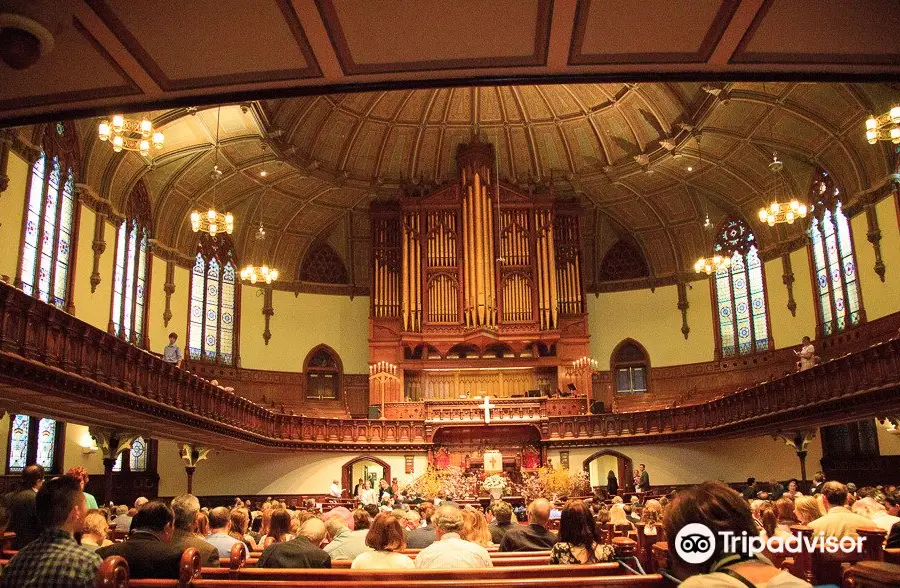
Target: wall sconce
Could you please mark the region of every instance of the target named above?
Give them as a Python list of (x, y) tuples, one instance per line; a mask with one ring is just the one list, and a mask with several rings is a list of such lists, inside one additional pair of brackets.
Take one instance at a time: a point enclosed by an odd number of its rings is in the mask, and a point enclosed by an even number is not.
[(89, 445), (82, 445), (82, 451), (83, 455), (89, 455), (93, 454), (97, 452), (99, 448), (96, 444), (91, 444)]

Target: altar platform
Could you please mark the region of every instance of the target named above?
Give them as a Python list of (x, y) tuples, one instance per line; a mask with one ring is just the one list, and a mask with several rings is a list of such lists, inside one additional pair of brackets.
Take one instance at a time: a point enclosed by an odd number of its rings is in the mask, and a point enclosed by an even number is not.
[(553, 416), (563, 416), (582, 415), (587, 413), (588, 406), (584, 396), (553, 398), (543, 397), (527, 397), (489, 398), (489, 405), (486, 409), (484, 398), (481, 397), (400, 402), (389, 402), (384, 405), (385, 418), (392, 419), (425, 421), (430, 424), (502, 424), (531, 423)]

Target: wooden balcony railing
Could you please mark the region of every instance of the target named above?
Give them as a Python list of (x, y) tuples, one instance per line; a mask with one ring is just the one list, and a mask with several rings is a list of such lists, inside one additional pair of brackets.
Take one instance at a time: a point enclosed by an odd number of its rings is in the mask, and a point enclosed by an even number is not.
[[(0, 283), (0, 381), (5, 385), (0, 407), (95, 424), (113, 424), (150, 429), (159, 435), (196, 442), (212, 441), (257, 448), (375, 448), (383, 450), (423, 449), (430, 444), (434, 431), (442, 425), (426, 420), (421, 411), (410, 411), (417, 417), (380, 420), (305, 417), (270, 410), (162, 361), (159, 357), (138, 348), (5, 284)], [(699, 405), (625, 413), (578, 416), (543, 415), (534, 422), (546, 443), (563, 446), (649, 442), (717, 436), (757, 434), (896, 413), (900, 396), (900, 341), (892, 339), (825, 363), (810, 370), (773, 380)]]

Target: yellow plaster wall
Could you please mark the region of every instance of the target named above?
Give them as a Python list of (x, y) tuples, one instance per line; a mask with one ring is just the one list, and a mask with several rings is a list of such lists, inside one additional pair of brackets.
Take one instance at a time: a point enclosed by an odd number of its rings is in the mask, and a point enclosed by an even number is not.
[(345, 373), (368, 373), (368, 331), (369, 297), (358, 296), (351, 299), (347, 296), (304, 294), (295, 297), (293, 293), (275, 290), (273, 294), (274, 313), (270, 322), (271, 340), (267, 346), (264, 341), (265, 322), (262, 314), (263, 302), (262, 289), (242, 285), (241, 296), (241, 344), (240, 348), (241, 366), (246, 368), (296, 372), (302, 371), (304, 359), (311, 349), (320, 344), (329, 345), (339, 354)]
[[(764, 480), (774, 478), (782, 480), (800, 476), (799, 460), (794, 450), (781, 441), (775, 441), (770, 437), (721, 440), (710, 442), (647, 445), (632, 445), (614, 448), (632, 459), (635, 468), (641, 463), (645, 463), (650, 476), (651, 485), (691, 484), (713, 479), (736, 482), (751, 476)], [(806, 462), (808, 476), (820, 469), (822, 450), (820, 438), (816, 436), (809, 444)], [(570, 468), (579, 468), (585, 459), (603, 447), (573, 448), (568, 450)], [(557, 464), (559, 451), (554, 449), (548, 453)], [(605, 485), (605, 472), (615, 467), (606, 466), (601, 479)]]
[(900, 311), (900, 228), (898, 228), (898, 217), (894, 196), (880, 200), (875, 209), (882, 237), (880, 243), (882, 259), (886, 267), (885, 279), (883, 283), (874, 271), (875, 259), (874, 250), (867, 237), (868, 226), (865, 213), (859, 214), (851, 220), (852, 231), (858, 269), (858, 273), (867, 320), (873, 320)]
[(712, 305), (708, 281), (702, 280), (689, 283), (687, 292), (689, 305), (688, 312), (689, 338), (685, 339), (681, 331), (682, 321), (681, 313), (677, 307), (678, 298), (676, 286), (659, 287), (653, 293), (650, 289), (622, 292), (602, 293), (598, 296), (588, 295), (587, 302), (591, 340), (590, 346), (592, 355), (599, 363), (601, 370), (608, 370), (612, 351), (625, 337), (635, 339), (645, 347), (650, 357), (651, 365), (656, 367), (714, 360), (715, 343), (712, 328)]
[[(268, 454), (261, 458), (260, 454), (223, 451), (212, 451), (208, 460), (199, 462), (193, 480), (193, 492), (198, 495), (220, 495), (316, 493), (327, 493), (333, 479), (341, 479), (342, 465), (361, 454), (349, 452), (329, 452), (323, 451)], [(172, 496), (185, 491), (186, 481), (183, 462), (180, 457), (177, 444), (171, 441), (159, 440), (158, 467), (160, 475), (159, 495)], [(426, 471), (427, 457), (424, 452), (380, 453), (364, 454), (377, 457), (390, 464), (392, 477), (397, 477), (401, 486)], [(414, 474), (405, 474), (405, 455), (414, 455)]]
[(787, 307), (788, 293), (782, 277), (784, 273), (783, 265), (780, 257), (765, 263), (766, 292), (771, 329), (775, 348), (793, 347), (798, 345), (804, 336), (815, 338), (816, 328), (816, 318), (807, 248), (803, 248), (790, 253), (791, 267), (794, 277), (793, 292), (796, 305), (796, 316), (792, 316)]
[(75, 264), (75, 279), (72, 290), (75, 314), (78, 318), (104, 331), (108, 329), (111, 309), (112, 287), (116, 241), (116, 229), (109, 223), (104, 223), (104, 231), (106, 248), (100, 259), (99, 271), (101, 280), (94, 293), (91, 292), (90, 279), (93, 268), (93, 240), (96, 215), (89, 207), (80, 204), (80, 215)]
[(164, 323), (165, 297), (166, 261), (152, 255), (152, 271), (149, 290), (148, 321), (149, 350), (160, 353), (168, 343), (168, 334), (175, 331), (178, 335), (178, 344), (185, 355), (187, 346), (188, 306), (190, 283), (190, 273), (188, 269), (176, 266), (174, 276), (175, 289), (171, 297), (170, 306), (172, 316), (167, 327)]
[(83, 448), (92, 446), (92, 440), (87, 426), (73, 423), (66, 423), (64, 462), (64, 471), (74, 467), (84, 467), (88, 474), (102, 475), (104, 471), (101, 452), (85, 453)]
[(878, 435), (879, 451), (880, 455), (884, 456), (891, 455), (900, 455), (900, 430), (893, 433), (888, 432), (886, 428), (881, 423), (876, 420), (876, 427)]
[(27, 179), (28, 175), (28, 163), (14, 153), (10, 151), (8, 162), (9, 187), (0, 196), (0, 275), (5, 275), (9, 277), (9, 282), (14, 283), (20, 253)]

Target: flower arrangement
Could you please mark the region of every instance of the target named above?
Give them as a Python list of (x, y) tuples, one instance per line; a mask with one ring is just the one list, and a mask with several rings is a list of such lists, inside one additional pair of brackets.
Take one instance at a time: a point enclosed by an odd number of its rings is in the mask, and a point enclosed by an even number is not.
[(586, 473), (582, 470), (571, 471), (563, 468), (549, 468), (543, 467), (528, 477), (522, 489), (522, 494), (528, 502), (538, 498), (552, 498), (566, 496), (574, 496), (585, 494), (589, 489), (589, 480)]
[(507, 482), (505, 478), (500, 475), (495, 474), (487, 477), (483, 482), (482, 487), (486, 490), (503, 490), (507, 487)]

